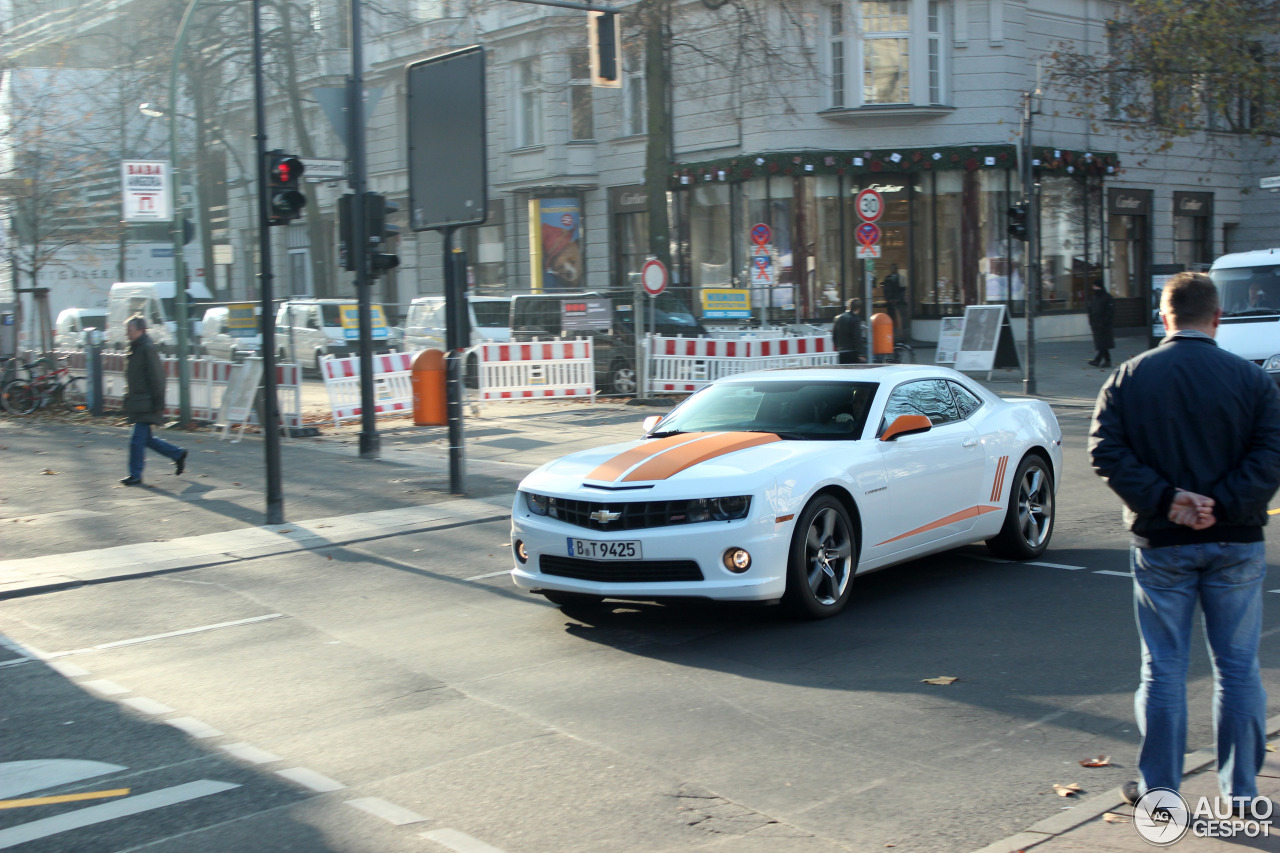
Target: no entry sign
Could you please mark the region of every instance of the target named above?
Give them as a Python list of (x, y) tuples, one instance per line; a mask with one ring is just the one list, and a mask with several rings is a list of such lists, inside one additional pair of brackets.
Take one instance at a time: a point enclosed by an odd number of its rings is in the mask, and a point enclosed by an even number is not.
[(664, 291), (668, 282), (668, 270), (660, 259), (652, 258), (645, 262), (642, 267), (641, 284), (646, 293), (651, 297), (655, 297)]

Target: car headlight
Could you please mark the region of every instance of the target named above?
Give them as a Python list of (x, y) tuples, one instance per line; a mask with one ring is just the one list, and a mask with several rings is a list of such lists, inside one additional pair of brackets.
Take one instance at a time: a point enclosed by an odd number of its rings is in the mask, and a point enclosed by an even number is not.
[(1264, 365), (1264, 369), (1269, 372), (1280, 371), (1280, 354), (1276, 354), (1267, 359)]
[(750, 496), (732, 496), (726, 497), (703, 499), (696, 499), (688, 501), (686, 507), (686, 522), (694, 523), (712, 520), (724, 521), (740, 519), (746, 517), (750, 506)]
[(556, 503), (556, 499), (541, 495), (525, 492), (524, 494), (526, 505), (531, 513), (540, 516), (545, 516), (558, 517), (558, 513)]

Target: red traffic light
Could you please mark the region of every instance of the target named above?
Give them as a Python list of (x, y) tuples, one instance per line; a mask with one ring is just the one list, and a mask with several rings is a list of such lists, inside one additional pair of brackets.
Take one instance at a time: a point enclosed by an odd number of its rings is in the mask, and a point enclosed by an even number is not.
[(300, 192), (300, 180), (305, 169), (300, 159), (278, 149), (267, 153), (268, 191), (268, 224), (273, 226), (286, 224), (301, 217), (303, 208), (307, 205), (307, 197)]
[(297, 189), (305, 169), (300, 159), (293, 155), (277, 150), (268, 153), (268, 175), (269, 185), (274, 188), (287, 189)]

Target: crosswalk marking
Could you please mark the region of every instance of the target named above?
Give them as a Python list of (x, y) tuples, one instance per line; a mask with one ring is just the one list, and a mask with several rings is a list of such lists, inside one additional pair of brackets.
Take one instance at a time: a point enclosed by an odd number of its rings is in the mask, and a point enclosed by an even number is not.
[(460, 831), (444, 828), (421, 833), (420, 837), (433, 841), (458, 853), (505, 853), (502, 850), (472, 837)]

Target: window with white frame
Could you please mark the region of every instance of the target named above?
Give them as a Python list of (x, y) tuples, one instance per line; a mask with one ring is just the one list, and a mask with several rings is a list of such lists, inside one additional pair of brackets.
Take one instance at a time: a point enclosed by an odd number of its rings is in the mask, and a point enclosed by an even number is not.
[(593, 97), (591, 84), (589, 54), (587, 50), (574, 50), (569, 53), (569, 65), (570, 127), (572, 141), (585, 141), (594, 139)]
[(647, 131), (647, 105), (644, 54), (638, 42), (627, 46), (625, 53), (625, 67), (623, 121), (623, 135), (644, 135)]
[(520, 61), (516, 65), (518, 96), (518, 108), (516, 112), (516, 147), (529, 147), (542, 144), (543, 132), (543, 120), (540, 61), (536, 57)]
[(947, 12), (949, 7), (945, 0), (845, 0), (827, 6), (829, 105), (834, 108), (872, 107), (890, 105), (941, 105), (948, 101)]

